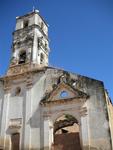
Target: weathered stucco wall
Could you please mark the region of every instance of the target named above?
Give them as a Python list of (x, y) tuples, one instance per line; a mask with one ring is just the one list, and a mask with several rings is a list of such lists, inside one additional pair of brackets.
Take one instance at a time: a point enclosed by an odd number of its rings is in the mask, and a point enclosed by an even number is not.
[[(54, 142), (54, 137), (53, 133), (54, 123), (57, 118), (64, 114), (70, 114), (74, 116), (78, 121), (80, 125), (80, 142), (83, 150), (101, 150), (99, 149), (106, 150), (112, 150), (111, 145), (111, 141), (113, 121), (109, 125), (108, 115), (108, 111), (107, 107), (105, 94), (104, 87), (102, 82), (75, 74), (64, 71), (48, 67), (40, 71), (38, 70), (25, 75), (19, 76), (16, 78), (10, 80), (10, 87), (8, 91), (4, 93), (3, 83), (0, 87), (0, 98), (1, 116), (1, 120), (0, 127), (2, 131), (0, 136), (4, 139), (0, 146), (3, 147), (5, 142), (5, 147), (9, 150), (11, 149), (11, 143), (10, 136), (13, 132), (18, 131), (20, 134), (20, 148), (25, 149), (40, 149), (38, 150), (45, 149), (50, 149), (50, 148)], [(66, 86), (58, 89), (52, 97), (52, 101), (57, 100), (63, 101), (62, 98), (60, 100), (60, 91), (65, 90), (69, 91), (68, 100), (60, 104), (49, 105), (45, 107), (40, 104), (41, 101), (47, 101), (49, 97), (53, 92), (59, 86), (60, 82), (64, 82), (69, 88), (68, 90)], [(74, 90), (80, 91), (87, 94), (88, 96), (87, 100), (85, 101), (81, 99), (75, 99), (75, 102), (70, 100), (75, 96), (77, 92), (73, 93)], [(12, 125), (15, 120), (15, 125), (20, 128), (17, 130), (13, 125), (13, 130), (9, 131), (10, 123), (11, 121)], [(110, 119), (111, 120), (113, 113), (112, 107), (113, 106), (109, 105)], [(21, 87), (21, 91), (19, 95), (15, 95), (17, 87)], [(20, 121), (20, 127), (18, 125), (18, 121)], [(71, 86), (72, 90), (70, 91)], [(7, 137), (6, 139), (3, 137)]]
[[(81, 76), (72, 74), (70, 74), (69, 78), (72, 78), (72, 80), (76, 81), (76, 88), (87, 93), (90, 96), (86, 104), (88, 110), (87, 119), (87, 126), (85, 126), (87, 128), (88, 132), (83, 134), (88, 134), (83, 137), (86, 138), (86, 142), (84, 143), (85, 147), (83, 148), (88, 149), (90, 146), (90, 149), (96, 149), (111, 150), (111, 142), (109, 130), (110, 126), (109, 128), (108, 115), (106, 105), (106, 100), (104, 90), (104, 86), (102, 82), (96, 80)], [(53, 69), (54, 70), (49, 70), (47, 71), (51, 74), (51, 78), (53, 83), (51, 84), (55, 84), (55, 70)], [(84, 121), (82, 123), (85, 125), (86, 120), (82, 119)], [(57, 70), (56, 71), (57, 73)]]
[(111, 133), (111, 137), (112, 147), (113, 150), (113, 104), (109, 103), (109, 120)]
[(1, 131), (1, 126), (2, 116), (2, 112), (3, 102), (4, 96), (3, 83), (4, 82), (0, 81), (0, 133)]
[[(76, 81), (76, 88), (89, 94), (90, 96), (86, 104), (88, 109), (88, 113), (86, 118), (84, 121), (84, 117), (81, 121), (85, 126), (86, 119), (87, 121), (86, 127), (88, 131), (83, 133), (88, 135), (83, 137), (86, 138), (86, 142), (84, 144), (84, 149), (88, 149), (89, 147), (93, 149), (97, 149), (110, 150), (111, 148), (109, 128), (108, 116), (106, 107), (106, 103), (104, 91), (104, 87), (102, 82), (84, 77), (72, 74), (69, 75), (69, 78), (72, 78), (72, 80)], [(54, 69), (49, 69), (45, 72), (47, 73), (47, 78), (46, 76), (47, 81), (46, 84), (47, 88), (47, 92), (51, 92), (51, 91), (53, 87), (54, 86), (58, 84), (58, 78), (65, 72), (60, 70)]]
[(111, 138), (112, 148), (113, 150), (113, 105), (111, 100), (108, 95), (107, 91), (105, 91), (106, 99), (107, 106), (108, 116), (110, 129), (110, 134)]
[[(86, 84), (86, 93), (89, 93), (90, 97), (88, 101), (87, 102), (88, 112), (89, 120), (88, 124), (89, 128), (89, 141), (90, 149), (95, 149), (110, 150), (111, 148), (109, 128), (108, 116), (107, 112), (105, 96), (104, 91), (104, 87), (102, 82), (94, 80), (89, 79), (85, 78), (88, 80), (84, 81), (84, 84)], [(86, 146), (87, 148), (87, 145)]]

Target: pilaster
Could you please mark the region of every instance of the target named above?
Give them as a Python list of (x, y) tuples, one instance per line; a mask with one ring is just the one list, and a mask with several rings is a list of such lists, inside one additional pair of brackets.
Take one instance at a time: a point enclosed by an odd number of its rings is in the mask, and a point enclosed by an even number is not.
[(31, 110), (32, 112), (31, 107), (31, 90), (30, 86), (27, 86), (26, 91), (26, 97), (24, 105), (25, 103), (25, 107), (23, 108), (24, 110), (24, 114), (25, 112), (24, 117), (24, 129), (23, 127), (24, 133), (24, 149), (30, 150), (31, 142), (31, 130), (29, 120), (31, 116)]
[(44, 118), (44, 150), (50, 150), (50, 137), (49, 139), (50, 134), (49, 121), (49, 117), (45, 117), (47, 118)]
[(0, 147), (6, 149), (7, 149), (7, 148), (9, 145), (10, 144), (8, 138), (7, 140), (7, 136), (8, 136), (6, 132), (7, 132), (8, 124), (8, 119), (9, 105), (9, 100), (10, 94), (8, 86), (7, 89), (4, 89), (5, 91), (4, 95), (5, 93), (4, 98), (2, 112), (1, 127), (1, 132)]
[(88, 108), (87, 111), (87, 116), (86, 113), (85, 107), (83, 108), (82, 108), (80, 113), (81, 115), (81, 124), (80, 128), (81, 132), (80, 134), (82, 141), (80, 141), (82, 146), (82, 149), (85, 150), (90, 150), (90, 134), (89, 125), (89, 121)]

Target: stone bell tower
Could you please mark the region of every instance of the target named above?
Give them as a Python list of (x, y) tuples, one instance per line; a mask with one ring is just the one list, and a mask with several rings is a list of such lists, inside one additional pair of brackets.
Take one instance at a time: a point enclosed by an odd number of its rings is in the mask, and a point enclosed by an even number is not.
[(13, 33), (12, 52), (12, 56), (9, 69), (8, 72), (8, 74), (13, 74), (14, 72), (18, 73), (21, 72), (26, 69), (31, 69), (35, 67), (39, 68), (41, 67), (48, 66), (49, 45), (48, 38), (48, 26), (44, 20), (39, 14), (39, 12), (38, 10), (34, 10), (34, 11), (23, 16), (17, 17), (16, 18), (16, 27), (14, 32)]

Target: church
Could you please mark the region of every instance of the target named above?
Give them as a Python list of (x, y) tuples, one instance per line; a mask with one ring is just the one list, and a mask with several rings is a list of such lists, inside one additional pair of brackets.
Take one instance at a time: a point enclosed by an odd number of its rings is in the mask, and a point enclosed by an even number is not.
[(38, 10), (33, 10), (33, 11), (22, 16), (16, 17), (16, 25), (15, 30), (13, 33), (12, 50), (12, 54), (8, 70), (4, 76), (0, 78), (0, 150), (113, 150), (113, 106), (106, 90), (105, 90), (103, 82), (98, 80), (83, 76), (60, 69), (48, 66), (49, 62), (48, 58), (50, 50), (49, 46), (48, 29), (48, 25), (40, 14)]

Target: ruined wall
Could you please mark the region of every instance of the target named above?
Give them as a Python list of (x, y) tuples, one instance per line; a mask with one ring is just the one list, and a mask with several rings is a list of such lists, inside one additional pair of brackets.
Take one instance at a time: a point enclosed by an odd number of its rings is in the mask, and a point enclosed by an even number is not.
[(106, 107), (106, 103), (105, 92), (103, 82), (78, 75), (63, 71), (55, 69), (49, 69), (46, 71), (50, 74), (48, 75), (49, 79), (48, 82), (52, 82), (49, 85), (50, 89), (51, 88), (53, 87), (50, 85), (57, 84), (58, 80), (57, 80), (59, 75), (67, 73), (68, 75), (70, 84), (73, 84), (75, 87), (76, 88), (88, 94), (89, 96), (89, 98), (86, 103), (87, 111), (88, 109), (87, 115), (85, 118), (81, 118), (81, 122), (83, 126), (83, 128), (86, 128), (86, 130), (83, 134), (83, 138), (86, 139), (84, 145), (83, 149), (88, 150), (89, 148), (91, 149), (100, 150), (98, 149), (107, 150), (111, 150), (111, 143), (110, 130), (108, 116), (108, 112)]
[[(110, 130), (109, 126), (108, 113), (106, 105), (105, 93), (103, 84), (102, 82), (85, 77), (75, 74), (49, 67), (42, 71), (36, 71), (29, 74), (25, 76), (22, 76), (17, 79), (11, 80), (10, 90), (9, 94), (7, 93), (4, 97), (3, 86), (1, 83), (0, 90), (0, 106), (3, 99), (4, 98), (4, 104), (2, 112), (3, 117), (0, 125), (2, 131), (1, 133), (1, 137), (7, 135), (9, 141), (10, 139), (10, 134), (8, 130), (10, 120), (15, 118), (17, 125), (20, 117), (21, 121), (21, 125), (19, 130), (20, 132), (21, 148), (26, 149), (28, 148), (33, 149), (49, 149), (53, 141), (53, 132), (51, 126), (52, 126), (51, 121), (55, 121), (54, 119), (58, 117), (58, 115), (66, 112), (71, 114), (75, 116), (80, 123), (81, 132), (80, 135), (83, 139), (79, 140), (83, 145), (82, 149), (85, 150), (98, 150), (102, 149), (103, 150), (112, 150), (110, 140), (111, 142), (110, 135)], [(64, 80), (68, 84), (72, 86), (73, 88), (88, 94), (89, 96), (83, 107), (87, 107), (87, 112), (84, 116), (80, 116), (79, 111), (79, 103), (75, 103), (71, 104), (71, 102), (66, 105), (59, 106), (49, 107), (48, 108), (46, 109), (40, 106), (40, 101), (45, 97), (47, 99), (49, 94), (58, 86), (60, 80)], [(21, 91), (20, 95), (15, 95), (16, 87), (21, 87), (22, 91)], [(112, 107), (110, 104), (109, 109), (111, 117), (112, 119), (113, 112)], [(49, 114), (52, 117), (48, 117), (46, 113), (44, 113), (47, 109), (49, 110)], [(111, 132), (112, 130), (113, 122), (111, 122)], [(66, 78), (61, 79), (61, 76), (65, 76)], [(9, 145), (6, 143), (7, 147)], [(59, 98), (58, 96), (55, 97)], [(6, 132), (7, 129), (7, 134)], [(10, 145), (9, 148), (10, 150)]]
[[(103, 83), (100, 81), (95, 80), (87, 78), (88, 77), (82, 77), (80, 76), (79, 80), (81, 80), (82, 89), (84, 89), (90, 96), (89, 100), (87, 101), (88, 115), (88, 119), (89, 137), (89, 145), (90, 149), (94, 149), (96, 150), (100, 149), (105, 150), (111, 150), (111, 142), (109, 128), (110, 130), (109, 125), (108, 114), (106, 106), (106, 100), (105, 96), (104, 87)], [(88, 145), (86, 145), (86, 149), (88, 149)]]
[(113, 106), (110, 102), (109, 107), (109, 113), (110, 111), (109, 118), (110, 116), (109, 120), (111, 132), (111, 137), (112, 147), (113, 149)]
[[(2, 119), (2, 112), (3, 102), (4, 96), (3, 83), (4, 82), (0, 81), (0, 123)], [(1, 122), (0, 124), (0, 133), (1, 131)]]
[(109, 119), (110, 132), (111, 134), (110, 133), (111, 138), (112, 148), (113, 150), (113, 105), (111, 99), (109, 97), (107, 92), (105, 92), (106, 98), (107, 107), (108, 113), (109, 117), (108, 115)]

